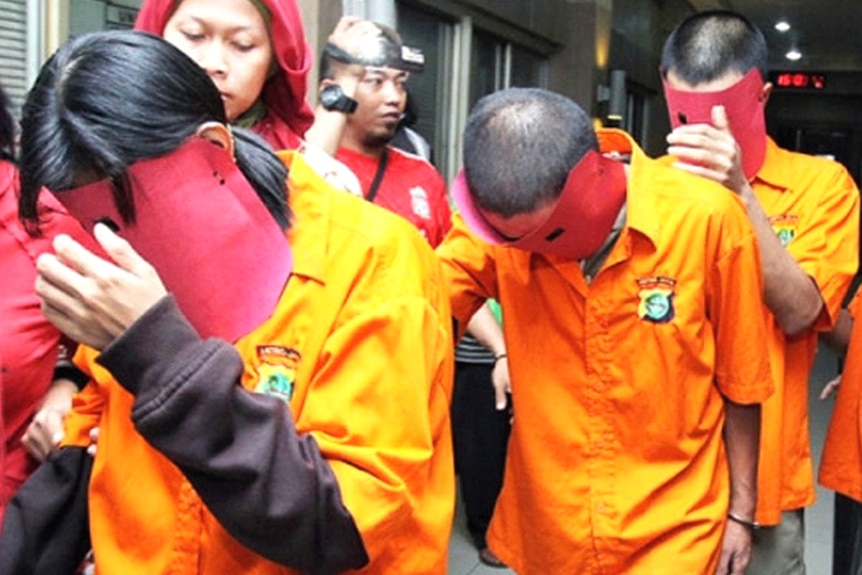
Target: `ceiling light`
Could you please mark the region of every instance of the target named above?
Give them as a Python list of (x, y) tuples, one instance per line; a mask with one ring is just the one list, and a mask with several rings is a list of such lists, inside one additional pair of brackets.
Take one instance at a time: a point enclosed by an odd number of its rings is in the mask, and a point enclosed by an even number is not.
[(785, 56), (788, 60), (795, 61), (800, 60), (802, 57), (802, 53), (795, 49), (793, 49), (791, 50), (785, 54)]
[(788, 31), (791, 29), (791, 25), (786, 21), (781, 21), (777, 22), (774, 27), (776, 30), (783, 33)]

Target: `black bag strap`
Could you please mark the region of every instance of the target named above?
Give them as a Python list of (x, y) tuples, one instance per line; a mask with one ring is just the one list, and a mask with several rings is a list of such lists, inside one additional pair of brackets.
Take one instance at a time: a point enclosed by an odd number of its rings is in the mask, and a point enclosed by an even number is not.
[(378, 192), (387, 168), (389, 156), (388, 150), (384, 148), (380, 158), (377, 170), (366, 197), (368, 201), (373, 203)]

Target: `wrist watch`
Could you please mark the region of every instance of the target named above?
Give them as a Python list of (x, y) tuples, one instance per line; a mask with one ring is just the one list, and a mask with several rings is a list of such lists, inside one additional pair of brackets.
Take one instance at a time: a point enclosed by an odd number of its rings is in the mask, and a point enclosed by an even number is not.
[(338, 84), (332, 84), (322, 89), (319, 95), (319, 99), (321, 104), (325, 110), (341, 112), (347, 114), (352, 114), (356, 109), (358, 105), (356, 100), (346, 95)]

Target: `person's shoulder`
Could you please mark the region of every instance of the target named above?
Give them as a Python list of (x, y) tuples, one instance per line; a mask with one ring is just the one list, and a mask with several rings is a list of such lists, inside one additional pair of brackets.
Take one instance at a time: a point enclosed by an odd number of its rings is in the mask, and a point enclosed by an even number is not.
[(764, 164), (757, 176), (768, 183), (805, 193), (808, 189), (819, 195), (837, 189), (835, 183), (843, 183), (845, 188), (856, 187), (847, 169), (839, 162), (830, 157), (818, 156), (786, 149), (780, 147), (772, 143)]
[(333, 225), (337, 226), (349, 238), (362, 239), (367, 243), (369, 248), (394, 253), (408, 249), (431, 253), (431, 249), (416, 228), (408, 220), (393, 212), (360, 198), (344, 193), (337, 193), (332, 199), (331, 217)]
[(306, 229), (306, 233), (319, 233), (323, 229), (328, 229), (330, 236), (327, 240), (331, 246), (339, 246), (340, 252), (348, 252), (358, 259), (362, 252), (374, 252), (389, 259), (409, 253), (418, 253), (424, 258), (433, 253), (418, 231), (405, 219), (364, 199), (334, 188), (331, 184), (310, 168), (302, 157), (294, 155), (290, 160), (290, 204), (296, 216), (297, 224)]
[(394, 169), (403, 173), (408, 174), (418, 182), (422, 182), (432, 189), (432, 193), (446, 194), (446, 183), (442, 176), (435, 166), (426, 159), (422, 157), (391, 146), (388, 148), (391, 158), (392, 165)]
[(643, 158), (642, 162), (649, 168), (641, 171), (641, 177), (637, 180), (638, 185), (646, 189), (646, 193), (656, 196), (658, 205), (670, 210), (693, 209), (702, 209), (709, 213), (726, 211), (737, 212), (744, 209), (738, 197), (730, 190), (721, 184), (703, 177), (689, 173), (673, 166), (675, 159), (670, 156), (663, 156), (657, 159)]
[(415, 169), (429, 171), (433, 171), (437, 176), (442, 178), (434, 165), (425, 158), (419, 155), (411, 153), (402, 149), (392, 146), (388, 146), (387, 149), (394, 163), (396, 162), (408, 165)]

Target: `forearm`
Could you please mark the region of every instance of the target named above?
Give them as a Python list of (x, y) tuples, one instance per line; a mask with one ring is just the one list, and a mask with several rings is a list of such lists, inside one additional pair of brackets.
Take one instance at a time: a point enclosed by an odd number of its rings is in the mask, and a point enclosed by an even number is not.
[[(315, 110), (315, 119), (313, 124), (304, 135), (306, 140), (324, 151), (334, 158), (340, 146), (347, 123), (347, 114), (337, 111), (329, 111), (318, 105)], [(360, 77), (345, 75), (336, 81), (342, 89), (346, 96), (354, 98)]]
[(497, 322), (487, 303), (486, 302), (473, 316), (467, 324), (467, 331), (478, 341), (496, 357), (506, 353), (506, 349), (502, 328)]
[(757, 475), (760, 432), (761, 410), (760, 404), (748, 405), (741, 405), (725, 399), (726, 417), (724, 431), (724, 438), (730, 473), (731, 492), (729, 512), (746, 520), (753, 520), (757, 501)]
[(829, 346), (834, 351), (842, 356), (846, 353), (854, 323), (854, 319), (847, 309), (842, 308), (839, 313), (832, 331), (821, 334), (821, 340)]
[(319, 148), (334, 158), (338, 151), (347, 120), (346, 115), (341, 112), (325, 110), (322, 106), (317, 106), (315, 113), (315, 119), (314, 124), (306, 131), (305, 138), (307, 142)]
[(807, 275), (781, 243), (774, 231), (765, 212), (750, 187), (741, 196), (747, 208), (749, 218), (756, 232), (760, 249), (765, 287), (765, 302), (784, 332), (790, 336), (796, 335), (810, 328), (817, 319), (823, 308), (823, 300), (814, 281)]
[(364, 546), (352, 518), (343, 505), (335, 476), (311, 436), (298, 436), (289, 410), (281, 399), (245, 391), (238, 383), (244, 364), (233, 346), (218, 340), (202, 341), (182, 316), (171, 299), (165, 298), (105, 350), (98, 359), (135, 398), (131, 415), (140, 434), (181, 469), (210, 510), (236, 539), (266, 558), (308, 573), (329, 574), (360, 567), (368, 561)]

